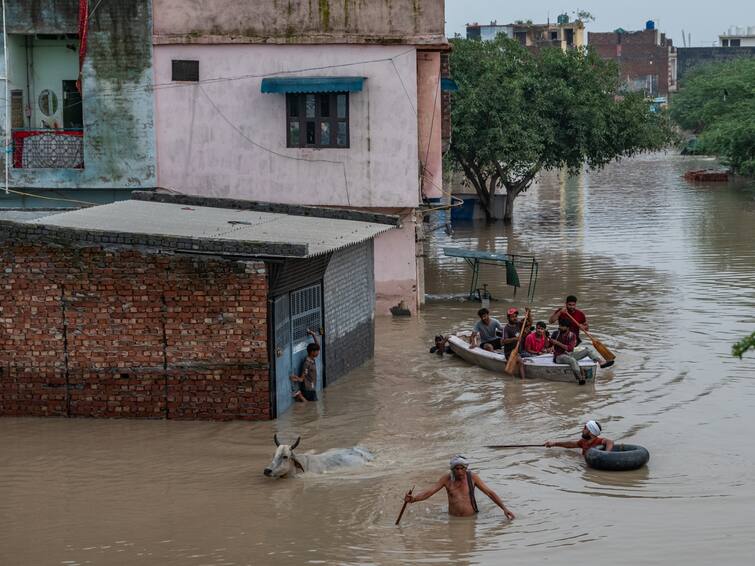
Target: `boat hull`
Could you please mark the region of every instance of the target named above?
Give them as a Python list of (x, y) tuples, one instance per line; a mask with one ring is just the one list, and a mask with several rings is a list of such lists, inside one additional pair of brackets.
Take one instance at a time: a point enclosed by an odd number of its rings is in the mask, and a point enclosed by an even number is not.
[[(506, 359), (502, 353), (489, 352), (481, 348), (470, 349), (467, 341), (462, 336), (450, 336), (448, 345), (457, 356), (467, 362), (497, 373), (505, 373)], [(564, 382), (578, 383), (568, 365), (554, 363), (552, 354), (545, 354), (537, 357), (523, 358), (525, 378)], [(599, 367), (597, 363), (585, 357), (579, 363), (581, 368), (585, 370), (585, 376), (588, 381), (596, 378)]]

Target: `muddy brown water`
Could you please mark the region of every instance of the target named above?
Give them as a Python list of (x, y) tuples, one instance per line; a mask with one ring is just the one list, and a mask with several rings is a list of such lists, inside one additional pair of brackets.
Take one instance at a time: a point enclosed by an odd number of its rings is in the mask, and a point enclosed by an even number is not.
[[(636, 158), (573, 180), (551, 174), (518, 201), (514, 226), (457, 226), (454, 236), (434, 232), (426, 262), (429, 304), (420, 317), (403, 320), (378, 319), (376, 360), (327, 390), (320, 402), (297, 407), (276, 422), (228, 423), (38, 419), (0, 419), (0, 565), (91, 564), (389, 564), (612, 563), (750, 564), (755, 547), (755, 355), (740, 361), (730, 356), (731, 344), (755, 328), (755, 184), (691, 185), (679, 178), (684, 169), (711, 164), (668, 154)], [(434, 333), (470, 326), (478, 306), (461, 301), (470, 280), (464, 263), (441, 256), (442, 245), (535, 254), (542, 263), (534, 306), (540, 319), (569, 292), (576, 293), (598, 336), (619, 355), (616, 368), (602, 373), (594, 386), (515, 380), (426, 353)], [(439, 477), (455, 452), (462, 452), (518, 516), (512, 524), (504, 521), (499, 510), (480, 493), (481, 514), (473, 519), (448, 518), (443, 494), (410, 506), (399, 528), (393, 526), (404, 491), (416, 483), (418, 491)], [(560, 449), (486, 450), (488, 443), (529, 443), (575, 436), (586, 418), (598, 418), (608, 437), (649, 447), (652, 461), (638, 472), (614, 473), (586, 469), (577, 452)], [(376, 453), (375, 461), (363, 468), (274, 482), (261, 474), (273, 454), (273, 432), (288, 440), (302, 434), (301, 450), (363, 445)], [(524, 303), (523, 293), (514, 299), (495, 269), (485, 268), (481, 276), (496, 297), (493, 313)]]

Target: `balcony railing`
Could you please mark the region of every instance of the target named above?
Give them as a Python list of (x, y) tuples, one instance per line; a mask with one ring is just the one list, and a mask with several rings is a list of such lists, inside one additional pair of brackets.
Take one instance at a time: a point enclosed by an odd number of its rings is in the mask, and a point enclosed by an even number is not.
[(83, 129), (14, 129), (12, 133), (13, 143), (13, 167), (19, 169), (56, 168), (84, 169), (83, 146)]

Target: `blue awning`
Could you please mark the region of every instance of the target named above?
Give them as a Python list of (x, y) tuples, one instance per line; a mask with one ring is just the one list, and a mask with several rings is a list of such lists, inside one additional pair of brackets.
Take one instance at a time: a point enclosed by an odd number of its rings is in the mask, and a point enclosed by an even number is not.
[(444, 92), (455, 92), (459, 90), (458, 84), (452, 79), (448, 78), (441, 78), (441, 90)]
[(311, 93), (334, 92), (358, 92), (362, 90), (365, 77), (269, 77), (263, 79), (261, 85), (261, 93)]

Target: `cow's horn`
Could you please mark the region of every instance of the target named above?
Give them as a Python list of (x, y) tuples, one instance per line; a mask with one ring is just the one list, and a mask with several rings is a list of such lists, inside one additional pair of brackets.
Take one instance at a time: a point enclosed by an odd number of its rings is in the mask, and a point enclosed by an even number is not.
[(277, 438), (277, 434), (274, 434), (274, 442), (276, 446), (280, 446), (280, 444)]
[(296, 449), (296, 448), (299, 444), (301, 439), (300, 435), (292, 446), (291, 444), (291, 450)]

